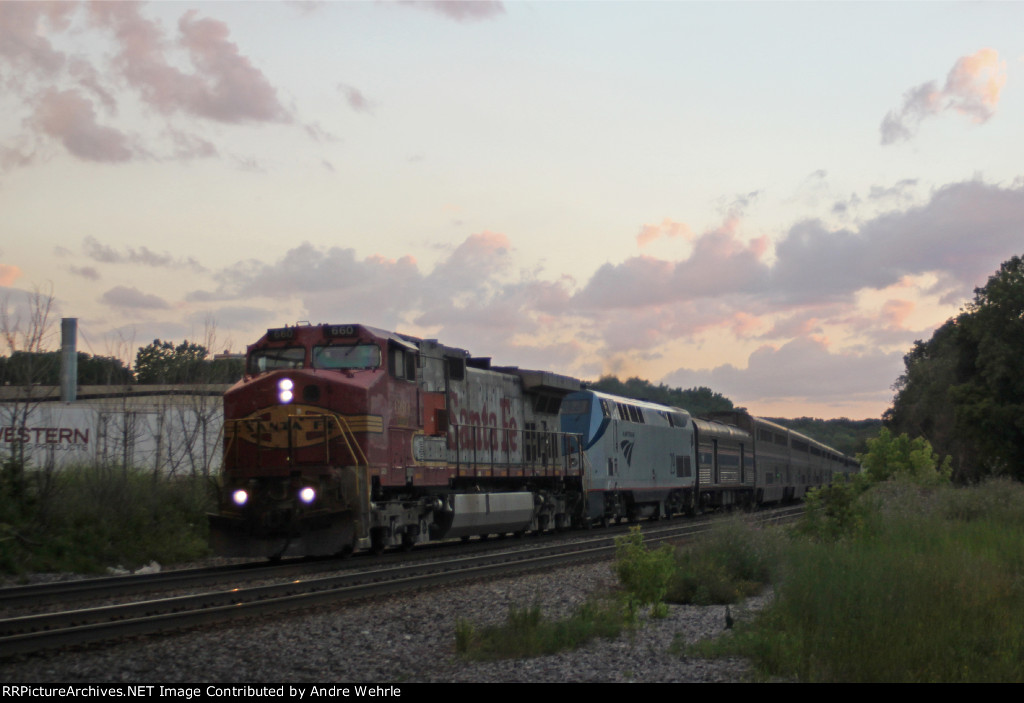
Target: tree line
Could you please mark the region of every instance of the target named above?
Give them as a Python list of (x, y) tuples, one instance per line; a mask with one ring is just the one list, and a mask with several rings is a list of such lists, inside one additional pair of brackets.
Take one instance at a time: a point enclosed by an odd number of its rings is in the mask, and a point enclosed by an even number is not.
[[(211, 359), (208, 349), (202, 345), (187, 340), (177, 345), (172, 342), (155, 339), (151, 344), (138, 348), (133, 367), (129, 368), (121, 359), (111, 356), (90, 355), (84, 352), (77, 352), (78, 385), (226, 384), (239, 380), (243, 374), (244, 362), (239, 359)], [(8, 357), (0, 357), (0, 385), (60, 385), (61, 351), (13, 351)]]
[(951, 457), (953, 480), (962, 483), (975, 482), (989, 476), (1008, 475), (1024, 481), (1024, 376), (1021, 371), (1024, 358), (1024, 261), (1016, 256), (1002, 264), (985, 286), (975, 289), (973, 298), (958, 315), (939, 327), (928, 341), (917, 341), (904, 358), (905, 370), (894, 385), (895, 395), (892, 407), (882, 417), (892, 431), (926, 439), (938, 454)]

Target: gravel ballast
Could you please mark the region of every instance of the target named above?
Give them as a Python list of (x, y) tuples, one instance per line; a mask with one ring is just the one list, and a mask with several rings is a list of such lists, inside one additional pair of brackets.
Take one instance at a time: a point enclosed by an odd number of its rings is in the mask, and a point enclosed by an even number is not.
[[(249, 620), (173, 635), (145, 638), (83, 651), (72, 651), (0, 662), (0, 679), (5, 682), (74, 683), (170, 683), (193, 682), (257, 683), (291, 682), (320, 683), (372, 682), (389, 684), (415, 682), (739, 682), (749, 676), (750, 667), (743, 659), (685, 659), (669, 651), (674, 640), (691, 643), (723, 633), (725, 606), (670, 606), (668, 618), (649, 621), (613, 641), (597, 639), (579, 650), (530, 659), (481, 662), (466, 661), (454, 653), (455, 623), (461, 617), (479, 626), (503, 622), (510, 606), (540, 605), (546, 617), (565, 617), (591, 594), (609, 590), (616, 583), (609, 562), (564, 568), (507, 579), (439, 588), (374, 601), (276, 617), (264, 623)], [(763, 606), (767, 596), (752, 599), (732, 611), (738, 618)]]

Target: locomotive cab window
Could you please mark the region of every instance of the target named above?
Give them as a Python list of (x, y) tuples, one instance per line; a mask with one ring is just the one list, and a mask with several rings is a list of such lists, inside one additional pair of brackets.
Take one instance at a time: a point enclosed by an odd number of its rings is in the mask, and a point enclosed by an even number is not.
[(588, 415), (590, 412), (590, 398), (582, 398), (584, 399), (565, 400), (561, 406), (561, 412), (565, 415)]
[(381, 355), (379, 347), (373, 344), (358, 344), (354, 345), (316, 345), (313, 350), (313, 367), (327, 369), (375, 369), (381, 365)]
[(396, 378), (410, 380), (415, 380), (416, 376), (416, 355), (411, 351), (398, 346), (391, 346), (389, 349), (389, 370), (392, 376)]
[(445, 367), (448, 379), (455, 381), (462, 381), (465, 377), (465, 367), (466, 369), (465, 359), (451, 356), (445, 356)]
[(295, 369), (304, 367), (306, 351), (304, 347), (288, 347), (284, 348), (261, 349), (254, 351), (249, 355), (247, 369), (249, 374), (257, 374), (276, 369)]

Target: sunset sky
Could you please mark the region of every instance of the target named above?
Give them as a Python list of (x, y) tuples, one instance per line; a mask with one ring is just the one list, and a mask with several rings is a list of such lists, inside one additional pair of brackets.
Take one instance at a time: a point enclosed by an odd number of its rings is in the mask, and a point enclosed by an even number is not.
[(212, 325), (215, 350), (241, 351), (270, 327), (298, 322), (362, 323), (439, 340), (501, 363), (594, 379), (606, 372), (680, 386), (707, 385), (760, 416), (877, 417), (889, 406), (905, 352), (961, 308), (1006, 258), (1024, 253), (1024, 2), (286, 2), (26, 3), (0, 1), (0, 291), (13, 318), (24, 314), (25, 293), (53, 289), (56, 317), (78, 317), (81, 351), (128, 358), (153, 339), (202, 341)]

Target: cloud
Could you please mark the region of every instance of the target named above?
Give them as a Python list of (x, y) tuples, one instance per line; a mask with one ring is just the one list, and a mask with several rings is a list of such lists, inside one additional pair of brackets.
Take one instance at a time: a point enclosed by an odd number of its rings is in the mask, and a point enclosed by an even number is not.
[(100, 299), (105, 304), (120, 308), (151, 309), (166, 309), (170, 307), (168, 303), (158, 296), (143, 293), (134, 287), (118, 286), (105, 292)]
[(949, 73), (944, 87), (940, 90), (935, 81), (930, 81), (910, 89), (905, 93), (902, 107), (888, 113), (881, 124), (881, 143), (885, 145), (909, 140), (924, 119), (950, 111), (955, 111), (968, 116), (976, 123), (983, 123), (989, 120), (995, 113), (1006, 78), (1006, 61), (1000, 62), (996, 50), (985, 48), (972, 55), (959, 58)]
[(13, 284), (13, 282), (22, 276), (22, 271), (18, 266), (5, 264), (0, 264), (0, 286), (8, 287)]
[[(713, 300), (739, 310), (758, 313), (795, 307), (852, 302), (859, 290), (887, 288), (909, 275), (935, 273), (939, 279), (933, 291), (951, 300), (964, 297), (1003, 260), (1020, 252), (1020, 222), (1024, 221), (1024, 187), (1004, 188), (975, 181), (947, 185), (934, 192), (928, 202), (902, 211), (892, 211), (861, 223), (858, 228), (831, 229), (817, 219), (795, 223), (775, 245), (773, 263), (766, 257), (770, 244), (764, 236), (747, 242), (739, 236), (739, 220), (731, 216), (719, 227), (697, 236), (687, 257), (673, 259), (639, 256), (601, 266), (573, 297), (571, 304), (576, 311), (589, 313)], [(901, 183), (894, 190), (900, 193), (906, 184)]]
[(55, 49), (47, 37), (47, 33), (39, 31), (44, 26), (60, 32), (67, 28), (69, 16), (77, 9), (73, 3), (1, 2), (0, 7), (0, 56), (17, 69), (5, 88), (21, 89), (26, 77), (52, 78), (66, 65), (66, 54)]
[(435, 12), (458, 22), (468, 22), (489, 20), (505, 13), (504, 3), (494, 0), (399, 0), (399, 4)]
[(466, 291), (473, 290), (480, 291), (483, 284), (510, 267), (510, 256), (511, 246), (506, 235), (488, 231), (468, 236), (449, 256), (438, 264), (431, 274), (432, 281), (451, 290)]
[(739, 220), (731, 216), (719, 227), (705, 233), (694, 240), (692, 253), (687, 258), (671, 261), (645, 256), (634, 257), (620, 264), (604, 264), (575, 297), (574, 304), (581, 309), (603, 309), (664, 304), (670, 302), (720, 296), (726, 294), (753, 293), (765, 287), (771, 270), (763, 260), (768, 246), (767, 238), (761, 237), (746, 243), (737, 236)]
[(679, 237), (686, 241), (692, 241), (694, 236), (692, 231), (687, 224), (679, 222), (675, 222), (666, 217), (661, 223), (656, 225), (646, 224), (642, 226), (636, 237), (637, 243), (640, 248), (644, 247), (660, 238), (674, 238)]
[(964, 297), (1002, 261), (1020, 251), (1020, 223), (1024, 217), (1024, 187), (1004, 188), (975, 181), (946, 185), (937, 190), (926, 204), (903, 211), (884, 214), (862, 224), (859, 229), (830, 230), (816, 220), (796, 224), (776, 247), (777, 260), (772, 270), (771, 296), (776, 299), (794, 302), (847, 299), (860, 289), (881, 289), (899, 282), (904, 276), (935, 272), (940, 279), (935, 290), (953, 300)]
[(73, 274), (89, 280), (100, 280), (100, 275), (95, 268), (90, 266), (82, 267), (72, 265), (67, 269)]
[(347, 102), (352, 109), (357, 112), (372, 113), (373, 104), (365, 97), (361, 91), (354, 87), (340, 82), (338, 89), (344, 96)]
[(142, 16), (137, 5), (128, 3), (94, 3), (89, 8), (94, 25), (111, 30), (121, 50), (113, 63), (131, 86), (137, 89), (148, 104), (165, 113), (181, 111), (220, 122), (233, 123), (249, 121), (288, 121), (292, 118), (277, 99), (276, 92), (262, 72), (253, 66), (250, 60), (241, 54), (237, 45), (228, 40), (230, 32), (225, 23), (207, 18), (199, 18), (197, 10), (189, 10), (179, 20), (177, 45), (185, 49), (195, 70), (188, 73), (171, 64), (164, 52), (168, 43), (160, 26)]
[[(512, 262), (512, 248), (506, 234), (486, 231), (472, 234), (448, 252), (433, 268), (426, 272), (410, 255), (394, 259), (376, 255), (360, 259), (353, 250), (339, 247), (321, 248), (306, 242), (290, 250), (277, 262), (242, 261), (215, 274), (219, 285), (215, 291), (190, 291), (185, 300), (197, 302), (224, 302), (271, 297), (282, 305), (291, 300), (300, 301), (308, 319), (318, 322), (361, 321), (387, 329), (426, 329), (449, 344), (472, 346), (484, 341), (494, 344), (506, 344), (517, 335), (536, 333), (549, 324), (559, 327), (568, 306), (573, 281), (566, 276), (553, 281), (539, 280), (534, 273), (517, 271)], [(344, 311), (344, 320), (338, 320), (339, 311)]]
[(89, 236), (83, 240), (83, 253), (90, 259), (103, 263), (123, 264), (124, 263), (141, 265), (158, 268), (189, 268), (196, 271), (203, 271), (207, 270), (192, 257), (186, 259), (176, 258), (167, 252), (161, 253), (155, 252), (144, 246), (136, 248), (126, 246), (123, 253), (107, 245), (103, 245), (93, 237)]
[(798, 337), (777, 348), (766, 344), (749, 355), (747, 368), (743, 369), (727, 364), (710, 369), (697, 370), (681, 368), (667, 375), (663, 380), (670, 385), (683, 387), (708, 386), (739, 403), (750, 406), (756, 413), (757, 405), (785, 400), (837, 405), (859, 402), (885, 403), (891, 399), (890, 385), (902, 370), (902, 353), (839, 353), (830, 351), (826, 343), (807, 337)]
[[(32, 164), (37, 154), (30, 142), (44, 143), (51, 138), (76, 157), (88, 161), (113, 163), (149, 158), (189, 159), (216, 156), (219, 152), (212, 142), (191, 131), (195, 124), (292, 123), (294, 118), (265, 74), (231, 41), (229, 27), (222, 21), (200, 17), (195, 9), (184, 12), (171, 32), (143, 15), (142, 4), (127, 2), (61, 3), (25, 2), (0, 2), (0, 85), (27, 115), (22, 121), (26, 132), (7, 138), (0, 150), (0, 167), (7, 169)], [(129, 136), (116, 122), (121, 108), (136, 99), (161, 114), (163, 127), (143, 136)], [(192, 126), (172, 125), (166, 118), (180, 114)], [(111, 53), (95, 49), (111, 36), (114, 42)]]
[(70, 153), (83, 160), (103, 162), (122, 162), (130, 160), (141, 152), (132, 147), (127, 136), (118, 130), (98, 124), (92, 103), (75, 90), (49, 90), (41, 95), (29, 123), (40, 132), (60, 141)]

